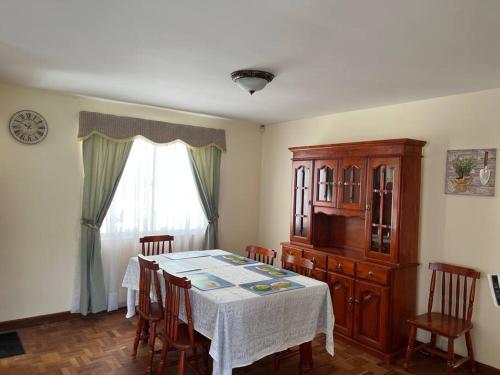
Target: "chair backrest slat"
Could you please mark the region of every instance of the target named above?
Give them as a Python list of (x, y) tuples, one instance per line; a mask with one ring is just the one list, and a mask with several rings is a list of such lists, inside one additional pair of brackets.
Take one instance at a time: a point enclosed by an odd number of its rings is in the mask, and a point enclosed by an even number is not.
[(445, 278), (446, 274), (444, 271), (442, 274), (441, 287), (442, 285), (441, 306), (441, 312), (444, 313), (445, 309), (445, 305), (446, 287), (445, 289), (446, 285)]
[(470, 290), (469, 298), (469, 302), (467, 314), (467, 321), (470, 321), (472, 316), (474, 300), (475, 297), (476, 281), (475, 277), (472, 281), (471, 292)]
[(252, 245), (250, 245), (246, 247), (246, 249), (247, 257), (257, 261), (260, 262), (267, 264), (272, 265), (274, 264), (274, 260), (276, 257), (276, 250), (261, 247)]
[(165, 243), (168, 242), (168, 252), (171, 253), (172, 251), (172, 243), (174, 240), (174, 236), (168, 235), (160, 235), (158, 236), (147, 236), (140, 238), (139, 242), (141, 243), (141, 247), (142, 255), (147, 256), (165, 254)]
[[(140, 255), (138, 257), (140, 269), (139, 286), (139, 304), (137, 308), (138, 311), (145, 319), (152, 319), (151, 312), (153, 303), (157, 303), (160, 314), (163, 314), (161, 299), (161, 288), (158, 275), (159, 267), (158, 263), (147, 259)], [(151, 298), (151, 288), (152, 284), (154, 288), (154, 299)]]
[(282, 266), (283, 268), (297, 273), (304, 276), (311, 277), (312, 273), (315, 269), (316, 263), (314, 259), (312, 260), (306, 258), (300, 257), (296, 257), (287, 253), (286, 255), (282, 257)]
[[(472, 315), (474, 302), (475, 298), (476, 280), (480, 278), (480, 272), (468, 268), (441, 263), (430, 263), (429, 267), (432, 271), (428, 305), (428, 313), (432, 312), (437, 276), (438, 271), (442, 273), (441, 278), (441, 314), (446, 315), (453, 316), (458, 319), (462, 319), (470, 322)], [(470, 291), (468, 287), (468, 279), (472, 279)], [(463, 289), (461, 286), (461, 277), (463, 277)], [(459, 307), (462, 301), (462, 308)]]
[(437, 271), (433, 270), (431, 280), (430, 290), (428, 304), (428, 313), (431, 313), (433, 304), (435, 290), (436, 276), (436, 272)]
[(466, 317), (467, 301), (467, 277), (465, 277), (464, 280), (463, 298), (462, 316)]
[(453, 282), (452, 273), (449, 273), (449, 287), (448, 306), (448, 315), (452, 315), (452, 311), (453, 295)]
[(165, 324), (165, 333), (171, 344), (175, 345), (178, 338), (178, 327), (181, 322), (180, 317), (180, 305), (184, 305), (185, 316), (187, 321), (187, 326), (191, 345), (194, 345), (194, 328), (189, 291), (191, 288), (191, 281), (185, 277), (181, 278), (163, 271), (163, 275), (165, 282), (166, 295), (165, 298), (164, 316)]

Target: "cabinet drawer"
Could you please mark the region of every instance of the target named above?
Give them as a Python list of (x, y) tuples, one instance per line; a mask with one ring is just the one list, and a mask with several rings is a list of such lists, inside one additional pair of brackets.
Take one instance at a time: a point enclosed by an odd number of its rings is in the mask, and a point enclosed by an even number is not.
[(358, 263), (356, 267), (356, 277), (367, 280), (379, 283), (385, 285), (389, 284), (389, 280), (390, 269), (380, 266), (372, 264), (364, 263)]
[(320, 269), (315, 269), (312, 273), (312, 277), (320, 281), (326, 282), (327, 280), (327, 272)]
[(310, 251), (306, 250), (304, 250), (303, 255), (304, 257), (312, 260), (314, 259), (316, 263), (316, 268), (322, 269), (325, 270), (327, 269), (327, 256), (324, 254), (317, 252)]
[(355, 262), (351, 260), (337, 256), (328, 256), (328, 270), (334, 272), (351, 276), (355, 276)]

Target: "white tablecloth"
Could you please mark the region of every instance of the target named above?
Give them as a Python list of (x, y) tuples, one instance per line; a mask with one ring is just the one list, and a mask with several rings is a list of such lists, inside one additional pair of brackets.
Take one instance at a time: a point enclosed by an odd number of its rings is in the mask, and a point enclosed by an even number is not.
[[(190, 294), (195, 329), (211, 340), (210, 354), (214, 361), (214, 375), (224, 375), (231, 374), (233, 368), (246, 366), (266, 356), (312, 340), (320, 333), (326, 333), (326, 349), (333, 357), (333, 326), (334, 322), (331, 297), (326, 283), (302, 276), (294, 276), (286, 279), (302, 284), (305, 288), (288, 291), (266, 296), (260, 296), (237, 286), (209, 291), (202, 291), (193, 287)], [(240, 266), (235, 266), (211, 257), (201, 257), (182, 260), (183, 263), (188, 263), (236, 285), (249, 282), (270, 279)], [(136, 292), (139, 285), (139, 269), (137, 257), (131, 257), (121, 286), (128, 288), (127, 317), (132, 317), (135, 313)], [(164, 268), (168, 268), (169, 262), (175, 262), (163, 256), (151, 256)], [(211, 255), (229, 254), (222, 250), (206, 250)], [(178, 274), (189, 278), (190, 273), (201, 272), (195, 271)]]

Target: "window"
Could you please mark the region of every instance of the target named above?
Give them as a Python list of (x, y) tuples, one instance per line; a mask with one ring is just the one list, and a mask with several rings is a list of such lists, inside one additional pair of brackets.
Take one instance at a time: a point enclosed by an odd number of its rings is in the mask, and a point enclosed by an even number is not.
[(126, 302), (126, 291), (120, 286), (129, 258), (140, 252), (139, 238), (145, 235), (170, 234), (176, 236), (173, 245), (176, 251), (201, 249), (207, 222), (199, 200), (188, 157), (187, 147), (179, 142), (167, 145), (155, 145), (142, 140), (135, 139), (121, 179), (106, 217), (101, 228), (102, 254), (105, 281), (108, 297), (108, 310), (114, 310)]

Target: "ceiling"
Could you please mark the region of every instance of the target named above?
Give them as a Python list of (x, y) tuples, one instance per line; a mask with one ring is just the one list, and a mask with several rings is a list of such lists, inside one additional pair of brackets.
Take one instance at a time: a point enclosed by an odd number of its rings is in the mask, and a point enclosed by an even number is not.
[[(500, 87), (500, 0), (240, 0), (104, 0), (1, 0), (0, 5), (0, 81), (79, 94), (198, 112), (268, 124), (288, 120), (484, 89)], [(276, 78), (262, 91), (251, 96), (232, 83), (229, 76), (232, 71), (247, 68), (265, 69), (276, 74)]]

